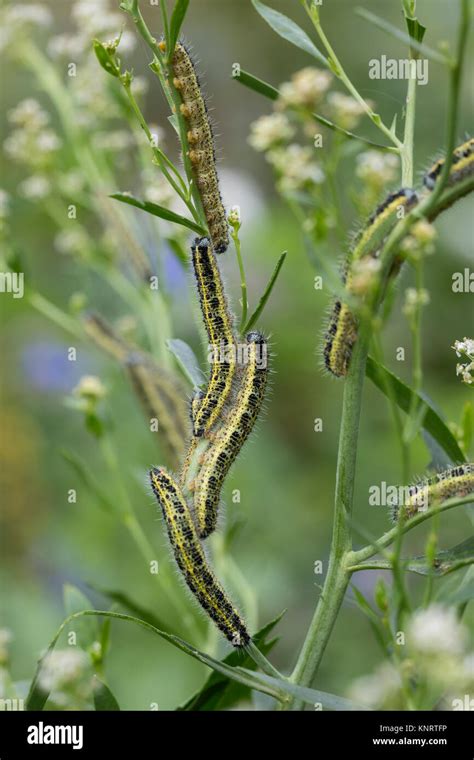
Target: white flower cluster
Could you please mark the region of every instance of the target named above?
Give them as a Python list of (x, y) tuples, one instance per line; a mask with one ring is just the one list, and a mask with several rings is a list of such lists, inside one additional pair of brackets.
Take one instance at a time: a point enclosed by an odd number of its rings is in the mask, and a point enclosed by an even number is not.
[(27, 98), (19, 103), (15, 108), (8, 112), (8, 121), (15, 127), (3, 143), (5, 152), (12, 160), (27, 166), (35, 172), (28, 182), (19, 188), (29, 197), (42, 197), (49, 192), (49, 184), (44, 174), (52, 164), (54, 156), (61, 147), (62, 143), (58, 135), (49, 125), (49, 115), (34, 98)]
[(90, 662), (87, 654), (79, 649), (69, 647), (68, 649), (56, 650), (48, 654), (43, 663), (39, 675), (39, 684), (42, 690), (50, 694), (50, 700), (58, 707), (62, 709), (79, 709), (84, 708), (85, 704), (91, 693), (92, 685)]
[(453, 347), (458, 358), (464, 358), (468, 360), (463, 363), (458, 363), (456, 367), (456, 375), (462, 377), (462, 382), (468, 385), (472, 385), (474, 382), (473, 372), (474, 374), (474, 339), (464, 337), (463, 341), (456, 340)]
[(408, 317), (412, 317), (419, 309), (429, 304), (430, 300), (429, 292), (425, 289), (422, 288), (418, 290), (414, 288), (407, 288), (405, 295), (405, 300), (402, 309), (403, 313)]
[(368, 150), (358, 155), (356, 161), (356, 176), (364, 182), (374, 193), (378, 194), (383, 190), (385, 186), (396, 180), (399, 167), (398, 158), (393, 154), (372, 150)]

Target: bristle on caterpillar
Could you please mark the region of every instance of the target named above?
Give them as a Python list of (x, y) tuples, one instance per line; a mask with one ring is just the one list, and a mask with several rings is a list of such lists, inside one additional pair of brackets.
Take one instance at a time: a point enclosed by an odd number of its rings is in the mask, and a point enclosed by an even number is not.
[[(365, 227), (359, 236), (345, 263), (342, 278), (346, 291), (350, 294), (354, 294), (353, 281), (354, 267), (378, 258), (381, 249), (387, 237), (395, 225), (419, 201), (415, 191), (409, 188), (403, 188), (392, 193), (381, 203), (370, 217)], [(358, 336), (358, 319), (344, 299), (336, 298), (332, 308), (324, 339), (323, 351), (324, 365), (331, 374), (338, 378), (345, 377), (348, 372), (354, 346)], [(390, 273), (391, 277), (397, 272), (401, 262), (395, 257)]]
[(232, 645), (238, 649), (250, 644), (250, 636), (240, 615), (215, 577), (209, 566), (194, 525), (190, 511), (180, 488), (171, 475), (164, 468), (153, 468), (150, 472), (151, 486), (161, 508), (175, 559), (188, 587), (202, 608)]
[[(447, 183), (448, 186), (455, 184), (465, 178), (465, 177), (474, 173), (474, 138), (470, 138), (454, 150), (452, 156), (452, 162)], [(424, 175), (423, 182), (426, 188), (433, 190), (437, 180), (441, 173), (445, 162), (445, 158), (441, 158), (436, 161)]]
[(403, 519), (409, 519), (432, 508), (440, 505), (449, 499), (456, 498), (462, 498), (472, 495), (474, 501), (474, 464), (468, 463), (450, 468), (418, 483), (410, 485), (407, 489), (407, 495), (404, 505), (399, 505), (393, 508), (391, 517), (395, 523), (402, 515)]
[(263, 404), (269, 374), (268, 361), (268, 345), (264, 336), (257, 332), (250, 332), (246, 337), (248, 353), (246, 365), (240, 380), (240, 389), (227, 417), (226, 421), (218, 431), (214, 440), (206, 452), (196, 483), (194, 502), (194, 514), (198, 532), (201, 539), (209, 536), (216, 527), (221, 489), (228, 472), (252, 430)]
[[(178, 41), (171, 62), (173, 73), (173, 83), (182, 100), (180, 109), (188, 125), (189, 158), (193, 168), (194, 177), (201, 199), (213, 248), (216, 253), (222, 253), (227, 249), (229, 242), (229, 233), (227, 219), (220, 192), (218, 179), (213, 135), (207, 108), (193, 62), (185, 46)], [(166, 45), (163, 41), (160, 45), (162, 50), (166, 50)]]
[(206, 390), (201, 398), (194, 403), (193, 418), (193, 434), (198, 437), (205, 435), (216, 422), (232, 390), (232, 383), (236, 367), (236, 355), (232, 320), (229, 312), (217, 261), (207, 238), (197, 238), (192, 247), (192, 260), (199, 296), (201, 309), (212, 356), (210, 375)]

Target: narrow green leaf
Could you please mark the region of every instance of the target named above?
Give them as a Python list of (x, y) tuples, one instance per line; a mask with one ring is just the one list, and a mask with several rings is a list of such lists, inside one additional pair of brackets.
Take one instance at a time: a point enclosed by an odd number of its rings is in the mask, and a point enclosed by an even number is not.
[(199, 388), (205, 382), (205, 378), (199, 366), (198, 360), (189, 344), (180, 339), (170, 339), (165, 342), (167, 347), (175, 357), (183, 372), (194, 387)]
[[(441, 418), (425, 399), (417, 394), (417, 403), (424, 413), (423, 422), (423, 427), (437, 442), (441, 446), (452, 463), (461, 463), (465, 461), (465, 457), (452, 433)], [(367, 359), (366, 376), (386, 395), (388, 386), (399, 407), (406, 413), (410, 411), (413, 391), (402, 381), (388, 370), (370, 357)]]
[(185, 16), (189, 5), (189, 0), (177, 0), (172, 13), (170, 25), (169, 43), (171, 54), (175, 47), (179, 34)]
[(116, 65), (115, 56), (108, 50), (104, 44), (97, 39), (94, 39), (93, 44), (93, 49), (100, 65), (106, 72), (117, 78), (120, 77), (120, 68)]
[[(436, 554), (433, 566), (427, 564), (425, 555), (408, 558), (400, 559), (401, 566), (406, 570), (421, 575), (432, 575), (441, 577), (449, 574), (463, 567), (474, 564), (474, 537), (470, 537), (461, 543), (450, 549), (441, 551)], [(362, 563), (355, 568), (358, 571), (368, 569), (392, 569), (392, 564), (387, 560), (381, 559), (367, 561)]]
[[(67, 616), (71, 615), (78, 612), (92, 608), (91, 602), (82, 591), (72, 584), (66, 583), (63, 588), (63, 596), (65, 611)], [(77, 621), (75, 631), (77, 638), (77, 643), (84, 651), (88, 651), (93, 644), (99, 640), (99, 628), (98, 621), (92, 619), (81, 619)]]
[(113, 505), (97, 483), (92, 475), (88, 466), (74, 453), (67, 450), (61, 450), (60, 453), (63, 458), (74, 470), (82, 482), (96, 499), (100, 507), (109, 513), (113, 513), (114, 509)]
[(263, 311), (272, 291), (288, 252), (284, 251), (280, 256), (267, 286), (261, 298), (257, 307), (245, 326), (243, 332), (246, 333), (250, 330), (257, 321)]
[(279, 91), (271, 85), (246, 71), (239, 69), (237, 73), (233, 74), (233, 78), (235, 79), (248, 88), (253, 90), (258, 93), (263, 95), (269, 99), (275, 101), (279, 98)]
[(169, 625), (165, 624), (163, 620), (156, 615), (151, 611), (143, 607), (135, 601), (124, 592), (118, 590), (103, 588), (102, 586), (91, 583), (86, 584), (95, 591), (101, 594), (112, 602), (121, 606), (138, 618), (142, 619), (156, 628), (164, 629), (171, 633), (173, 632)]
[(461, 424), (464, 448), (466, 452), (470, 452), (474, 434), (474, 406), (471, 401), (467, 401), (463, 408)]
[[(442, 55), (436, 51), (418, 41), (402, 30), (371, 12), (363, 8), (359, 7), (355, 9), (356, 14), (368, 21), (377, 27), (421, 53), (427, 58), (442, 64), (447, 64), (447, 59)], [(420, 25), (421, 29), (417, 31), (418, 36), (424, 28)]]
[(188, 228), (202, 236), (206, 235), (206, 230), (192, 220), (182, 216), (159, 205), (151, 202), (138, 200), (128, 193), (113, 193), (110, 197), (119, 201), (133, 206), (153, 215)]
[(94, 706), (96, 711), (120, 711), (119, 704), (108, 686), (95, 675), (93, 676), (93, 694)]
[[(231, 77), (243, 85), (273, 101), (279, 97), (279, 91), (271, 85), (246, 71), (242, 69)], [(337, 125), (319, 114), (313, 113), (312, 116), (316, 121), (331, 130), (343, 134), (350, 139), (355, 140), (379, 150), (386, 151), (392, 150), (392, 146), (385, 146), (370, 140), (364, 137), (351, 132)]]
[[(226, 677), (213, 671), (205, 682), (202, 688), (176, 710), (181, 711), (207, 711), (217, 708), (225, 695), (225, 704), (227, 708), (240, 699), (244, 699), (249, 690), (232, 682)], [(278, 617), (271, 621), (265, 626), (253, 637), (256, 645), (261, 652), (266, 655), (277, 641), (275, 639), (267, 644), (266, 640), (269, 634), (279, 622), (285, 612), (282, 612)], [(255, 665), (248, 654), (243, 654), (233, 651), (222, 661), (227, 665), (232, 666), (241, 665), (253, 669)], [(222, 709), (222, 703), (219, 708)]]
[(267, 6), (259, 0), (252, 0), (253, 5), (260, 15), (278, 35), (309, 54), (315, 58), (323, 65), (327, 67), (328, 62), (324, 55), (321, 53), (308, 36), (295, 22), (279, 12)]
[(405, 17), (408, 30), (409, 34), (412, 39), (412, 47), (414, 41), (418, 43), (422, 43), (424, 36), (426, 32), (426, 28), (415, 18)]

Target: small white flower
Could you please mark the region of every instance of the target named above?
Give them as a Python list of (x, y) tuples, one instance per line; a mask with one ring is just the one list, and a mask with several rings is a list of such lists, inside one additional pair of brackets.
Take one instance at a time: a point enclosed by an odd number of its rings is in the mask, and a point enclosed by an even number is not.
[(49, 122), (49, 116), (36, 99), (32, 98), (28, 98), (21, 101), (12, 109), (8, 113), (8, 121), (16, 126), (22, 126), (31, 131), (38, 130), (46, 126)]
[(72, 391), (73, 395), (90, 400), (98, 400), (104, 397), (107, 392), (105, 387), (101, 380), (97, 376), (89, 375), (85, 375), (80, 380), (76, 387)]
[(42, 689), (47, 692), (61, 690), (71, 686), (82, 678), (89, 665), (88, 657), (84, 651), (70, 647), (69, 649), (52, 651), (47, 656), (40, 670), (39, 677), (39, 682)]
[(54, 246), (57, 251), (62, 254), (69, 255), (79, 254), (82, 253), (87, 243), (84, 233), (78, 229), (73, 229), (69, 230), (63, 230), (57, 234), (54, 240)]
[(240, 206), (235, 205), (231, 207), (228, 217), (229, 224), (232, 226), (241, 224), (241, 211)]
[(283, 108), (288, 106), (314, 108), (326, 92), (330, 85), (332, 80), (332, 76), (330, 72), (313, 67), (305, 67), (293, 75), (290, 82), (283, 83), (280, 87), (280, 93), (276, 108)]
[(248, 139), (249, 144), (257, 151), (266, 151), (271, 147), (291, 139), (294, 133), (294, 129), (285, 115), (277, 113), (261, 117), (251, 125), (251, 133)]
[(465, 337), (463, 341), (456, 340), (452, 347), (455, 351), (458, 358), (462, 357), (468, 359), (468, 361), (464, 363), (458, 363), (456, 366), (456, 376), (461, 376), (464, 383), (471, 386), (474, 382), (474, 340)]
[(53, 16), (48, 8), (39, 4), (25, 4), (17, 3), (8, 8), (7, 13), (7, 23), (14, 25), (30, 24), (45, 27), (50, 26), (53, 20)]
[(414, 315), (418, 309), (430, 303), (430, 297), (428, 291), (425, 289), (418, 290), (414, 288), (408, 288), (405, 293), (405, 301), (402, 310), (405, 315), (409, 317)]
[(314, 159), (314, 152), (309, 146), (301, 146), (297, 144), (292, 144), (285, 148), (278, 148), (272, 151), (268, 155), (268, 159), (280, 175), (278, 182), (278, 186), (282, 193), (291, 192), (312, 184), (317, 185), (321, 184), (325, 179), (325, 175), (320, 165)]
[(356, 176), (360, 178), (366, 184), (376, 189), (382, 188), (396, 179), (398, 171), (398, 160), (396, 156), (388, 153), (385, 154), (378, 151), (370, 150), (362, 153), (357, 156)]
[(327, 99), (329, 114), (336, 124), (344, 129), (351, 130), (358, 124), (360, 118), (365, 112), (364, 108), (357, 100), (352, 97), (339, 92), (333, 92), (329, 94)]
[(349, 697), (355, 702), (373, 708), (379, 708), (384, 706), (397, 697), (402, 685), (400, 674), (391, 664), (385, 662), (380, 665), (373, 674), (361, 677), (355, 680), (352, 684), (349, 691)]
[(26, 198), (30, 200), (39, 200), (47, 196), (51, 190), (51, 186), (49, 181), (46, 177), (39, 175), (32, 175), (19, 184), (19, 192)]
[(458, 620), (455, 610), (436, 603), (424, 609), (416, 611), (409, 622), (407, 630), (407, 642), (414, 651), (426, 655), (458, 655), (463, 653), (466, 645), (466, 630)]

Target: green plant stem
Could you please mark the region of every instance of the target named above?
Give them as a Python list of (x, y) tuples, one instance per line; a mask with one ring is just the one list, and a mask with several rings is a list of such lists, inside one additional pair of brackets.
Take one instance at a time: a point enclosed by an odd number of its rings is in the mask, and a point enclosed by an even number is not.
[(371, 107), (360, 94), (346, 73), (322, 28), (319, 16), (319, 8), (313, 4), (309, 7), (307, 3), (303, 4), (315, 28), (318, 35), (328, 54), (331, 69), (345, 86), (374, 124), (390, 141), (396, 148), (399, 153), (403, 147), (401, 142), (397, 137), (383, 122), (379, 114), (375, 113)]
[[(308, 687), (312, 682), (316, 674), (345, 594), (350, 579), (346, 559), (352, 548), (350, 524), (356, 471), (357, 445), (366, 362), (368, 350), (369, 331), (364, 329), (355, 347), (348, 376), (345, 384), (339, 444), (332, 543), (328, 570), (322, 592), (305, 640), (290, 680), (294, 683)], [(301, 701), (291, 700), (287, 708), (294, 710), (301, 709)]]
[[(359, 564), (381, 552), (386, 547), (391, 545), (395, 541), (400, 530), (400, 525), (398, 524), (381, 536), (377, 541), (356, 551), (352, 551), (347, 558), (347, 562), (348, 570), (352, 572)], [(458, 506), (466, 505), (472, 503), (473, 497), (469, 496), (461, 499), (454, 498), (415, 516), (402, 523), (401, 532), (405, 534), (421, 524), (425, 521), (432, 518), (436, 515), (452, 509)]]
[(239, 236), (239, 229), (236, 225), (232, 230), (231, 236), (234, 243), (237, 259), (239, 270), (241, 285), (241, 315), (239, 331), (241, 334), (246, 326), (247, 320), (248, 306), (246, 277), (241, 250), (241, 244)]

